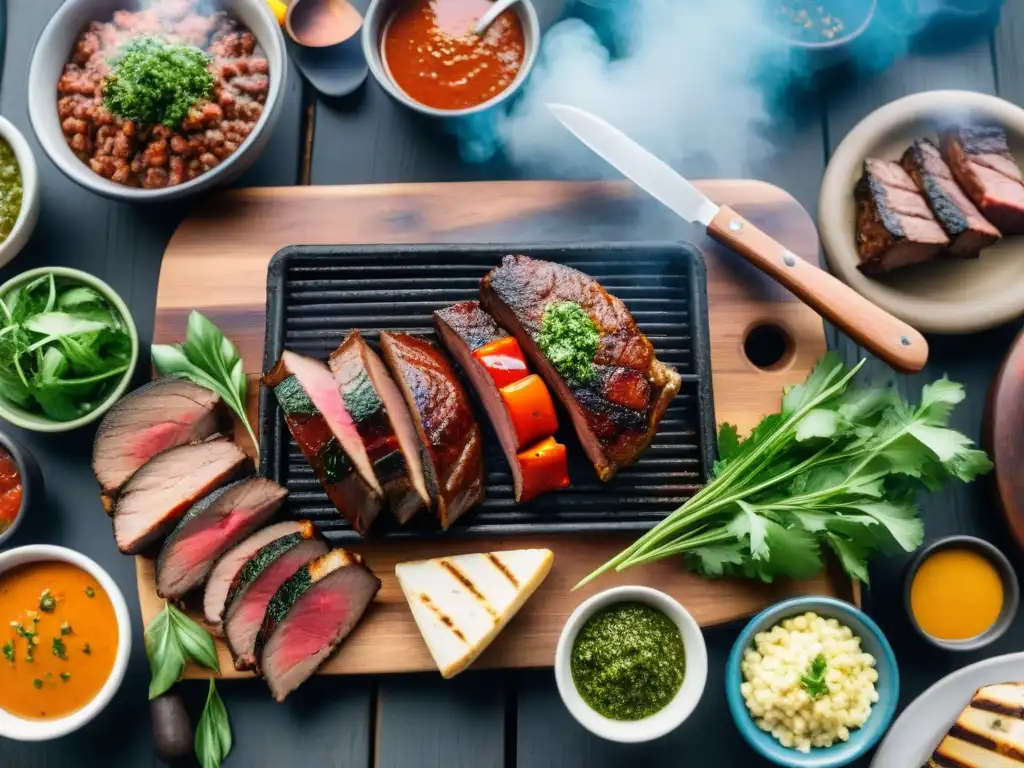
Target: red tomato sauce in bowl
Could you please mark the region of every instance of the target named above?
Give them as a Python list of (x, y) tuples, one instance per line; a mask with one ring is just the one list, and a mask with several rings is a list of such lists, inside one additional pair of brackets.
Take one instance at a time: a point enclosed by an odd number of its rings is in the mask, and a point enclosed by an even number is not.
[(513, 10), (506, 11), (480, 36), (474, 35), (473, 26), (491, 5), (490, 0), (411, 0), (398, 8), (385, 27), (381, 46), (384, 66), (394, 83), (411, 98), (428, 107), (445, 110), (459, 110), (478, 106), (498, 96), (513, 83), (523, 63), (525, 54), (525, 34), (520, 18)]
[(20, 474), (16, 463), (13, 457), (5, 451), (0, 450), (0, 535), (8, 530), (14, 522), (20, 512), (23, 492)]

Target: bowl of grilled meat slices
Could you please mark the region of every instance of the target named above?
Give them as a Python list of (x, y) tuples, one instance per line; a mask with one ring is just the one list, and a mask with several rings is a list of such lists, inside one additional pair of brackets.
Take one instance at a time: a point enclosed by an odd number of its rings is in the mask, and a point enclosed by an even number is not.
[(955, 334), (972, 333), (1005, 323), (1024, 314), (1024, 186), (1021, 169), (1024, 164), (1024, 109), (994, 96), (967, 91), (933, 91), (911, 95), (885, 105), (862, 120), (840, 144), (826, 170), (819, 198), (819, 229), (832, 272), (870, 300), (924, 332)]

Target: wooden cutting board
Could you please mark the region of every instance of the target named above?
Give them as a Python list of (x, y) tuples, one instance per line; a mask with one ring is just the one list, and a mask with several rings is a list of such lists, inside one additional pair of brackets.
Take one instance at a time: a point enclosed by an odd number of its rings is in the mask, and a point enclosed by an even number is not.
[[(182, 341), (189, 312), (196, 308), (212, 319), (238, 346), (250, 377), (250, 417), (256, 421), (255, 400), (263, 353), (267, 262), (286, 245), (398, 243), (502, 243), (663, 240), (689, 240), (704, 253), (707, 263), (714, 398), (717, 422), (734, 422), (744, 432), (779, 407), (781, 387), (803, 380), (826, 347), (822, 319), (795, 298), (735, 256), (710, 242), (702, 231), (674, 217), (624, 183), (590, 182), (488, 182), (478, 183), (248, 189), (232, 191), (202, 202), (172, 237), (165, 254), (158, 288), (154, 344)], [(407, 672), (434, 668), (393, 574), (396, 562), (478, 551), (547, 546), (555, 553), (554, 567), (544, 584), (477, 663), (478, 667), (531, 667), (551, 665), (559, 632), (570, 612), (590, 594), (616, 584), (643, 584), (663, 590), (677, 597), (703, 626), (743, 617), (787, 596), (814, 593), (857, 599), (856, 587), (836, 571), (802, 582), (783, 581), (771, 586), (730, 580), (706, 581), (689, 573), (673, 560), (604, 577), (577, 593), (569, 592), (572, 584), (632, 542), (633, 536), (547, 535), (488, 540), (376, 541), (355, 547), (384, 584), (367, 616), (322, 671), (331, 674)], [(729, 204), (803, 258), (818, 264), (820, 246), (809, 214), (787, 192), (759, 181), (701, 181), (700, 189), (718, 203)], [(143, 617), (147, 624), (163, 606), (155, 591), (152, 560), (137, 558), (138, 584)], [(783, 347), (780, 361), (761, 369), (745, 355), (745, 340), (755, 328), (760, 353)], [(220, 646), (224, 676), (236, 676), (225, 647)]]

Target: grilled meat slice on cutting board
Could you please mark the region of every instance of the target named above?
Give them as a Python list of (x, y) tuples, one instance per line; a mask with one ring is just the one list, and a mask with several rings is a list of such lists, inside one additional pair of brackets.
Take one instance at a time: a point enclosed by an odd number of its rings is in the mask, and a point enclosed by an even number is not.
[(213, 628), (215, 632), (220, 633), (228, 593), (232, 584), (242, 568), (252, 555), (268, 544), (287, 535), (299, 532), (313, 523), (296, 521), (283, 521), (258, 530), (223, 554), (214, 565), (206, 581), (203, 604), (205, 621)]
[(280, 586), (284, 583), (304, 565), (329, 551), (329, 546), (311, 523), (305, 522), (297, 532), (288, 534), (263, 546), (249, 558), (234, 579), (227, 595), (222, 628), (238, 671), (255, 667), (256, 657), (254, 651), (256, 639), (264, 619), (268, 604)]
[(936, 145), (926, 138), (914, 142), (905, 152), (900, 163), (923, 194), (936, 219), (950, 239), (949, 252), (954, 255), (964, 257), (978, 256), (979, 251), (996, 243), (1001, 237), (1000, 232), (986, 219), (959, 186)]
[(352, 330), (330, 357), (329, 365), (341, 392), (344, 403), (362, 439), (393, 514), (403, 524), (422, 508), (432, 503), (426, 487), (415, 429), (404, 399), (379, 358), (362, 337), (358, 330)]
[(524, 482), (524, 469), (521, 462), (531, 460), (520, 455), (516, 428), (511, 414), (494, 379), (473, 353), (510, 335), (498, 326), (493, 319), (481, 309), (478, 302), (469, 301), (434, 312), (434, 318), (439, 337), (471, 382), (493, 425), (511, 471), (516, 503), (526, 502), (547, 491), (567, 486), (568, 476), (564, 455), (564, 446), (558, 445), (561, 468), (560, 472), (531, 472), (527, 466), (525, 477), (529, 482)]
[(238, 446), (225, 438), (200, 443), (184, 445), (160, 453), (138, 470), (123, 488), (113, 511), (113, 531), (118, 548), (125, 554), (135, 554), (170, 530), (192, 505), (217, 488), (252, 472), (252, 462)]
[(445, 530), (467, 510), (484, 498), (482, 437), (464, 389), (447, 359), (434, 345), (423, 339), (400, 333), (382, 332), (380, 338), (384, 358), (400, 387), (411, 414), (424, 451), (424, 468), (428, 491), (435, 500), (437, 517)]
[(1024, 681), (984, 686), (978, 690), (965, 710), (960, 714), (948, 733), (937, 747), (924, 768), (1021, 768), (1024, 764)]
[[(680, 389), (681, 379), (676, 370), (658, 360), (649, 339), (640, 331), (624, 303), (607, 292), (595, 279), (567, 266), (518, 255), (505, 256), (501, 265), (484, 277), (481, 286), (481, 305), (490, 315), (516, 338), (521, 348), (568, 411), (583, 448), (602, 480), (608, 481), (621, 467), (634, 463), (653, 440), (664, 412)], [(595, 324), (601, 336), (594, 361), (598, 374), (587, 383), (571, 383), (558, 374), (535, 342), (547, 305), (567, 301), (579, 304)]]
[(180, 378), (164, 377), (150, 382), (135, 390), (116, 403), (101, 421), (94, 440), (92, 466), (104, 496), (104, 505), (111, 511), (113, 498), (134, 473), (156, 454), (177, 446), (204, 440), (220, 431), (230, 429), (230, 420), (219, 396), (207, 389)]
[(166, 599), (177, 599), (204, 582), (217, 559), (236, 544), (263, 525), (280, 508), (288, 492), (272, 480), (261, 477), (250, 477), (216, 490), (193, 505), (164, 543), (156, 562), (156, 583), (158, 594)]
[(365, 445), (342, 399), (338, 385), (329, 369), (321, 362), (286, 350), (273, 370), (263, 376), (263, 383), (274, 390), (290, 432), (319, 479), (332, 503), (358, 533), (365, 534), (381, 509), (382, 490), (375, 474)]
[(940, 137), (940, 147), (942, 154), (962, 188), (983, 214), (1003, 235), (1024, 234), (1024, 185), (1020, 169), (1009, 149), (1005, 132), (997, 126), (961, 127), (946, 130)]
[(857, 244), (861, 262), (859, 268), (867, 274), (880, 274), (909, 265), (933, 260), (951, 242), (939, 224), (914, 181), (898, 163), (873, 158), (865, 160), (863, 174), (855, 189), (857, 220)]
[(260, 671), (266, 680), (275, 699), (280, 702), (310, 677), (356, 626), (381, 586), (381, 582), (363, 563), (361, 557), (341, 549), (335, 549), (302, 567), (278, 589), (268, 605), (265, 618), (256, 641), (256, 650)]

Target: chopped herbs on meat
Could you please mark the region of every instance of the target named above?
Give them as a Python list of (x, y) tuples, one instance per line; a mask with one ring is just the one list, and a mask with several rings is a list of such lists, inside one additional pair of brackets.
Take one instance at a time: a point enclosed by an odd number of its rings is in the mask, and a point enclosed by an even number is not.
[(574, 302), (551, 302), (545, 309), (537, 342), (540, 348), (559, 374), (569, 382), (585, 382), (594, 377), (593, 361), (600, 339), (600, 335), (593, 321), (580, 305)]
[(207, 66), (213, 59), (195, 46), (170, 44), (157, 37), (143, 36), (128, 43), (123, 52), (113, 63), (113, 69), (103, 82), (103, 103), (108, 110), (119, 117), (147, 124), (160, 123), (170, 128), (177, 128), (197, 103), (210, 97), (215, 81)]

